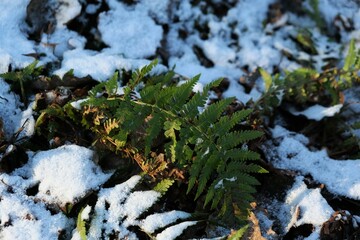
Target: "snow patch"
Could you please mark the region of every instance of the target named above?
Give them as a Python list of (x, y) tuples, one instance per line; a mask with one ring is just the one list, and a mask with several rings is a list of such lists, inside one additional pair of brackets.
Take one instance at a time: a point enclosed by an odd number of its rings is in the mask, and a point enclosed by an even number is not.
[[(265, 150), (269, 159), (276, 168), (286, 169), (299, 171), (304, 175), (309, 174), (317, 181), (324, 184), (329, 191), (335, 194), (358, 200), (360, 199), (360, 177), (358, 173), (360, 170), (360, 159), (356, 160), (335, 160), (328, 157), (326, 150), (316, 151), (310, 151), (299, 138), (303, 140), (304, 136), (292, 137), (299, 135), (283, 129), (284, 133), (282, 139), (278, 139), (279, 145), (277, 146), (270, 144)], [(275, 132), (278, 136), (280, 130), (278, 127)]]
[[(105, 53), (99, 53), (95, 51), (89, 50), (75, 49), (75, 50), (64, 52), (64, 59), (62, 62), (62, 67), (53, 73), (59, 76), (59, 77), (63, 77), (65, 73), (72, 69), (75, 76), (80, 77), (85, 77), (90, 75), (93, 78), (99, 81), (104, 81), (110, 78), (114, 73), (118, 69), (123, 69), (127, 71), (134, 69), (140, 68), (150, 63), (150, 61), (145, 59), (138, 60), (134, 59), (126, 59), (115, 54)], [(162, 65), (158, 65), (151, 72), (152, 74), (164, 72), (167, 68)]]
[(93, 151), (86, 148), (75, 145), (66, 145), (52, 150), (42, 151), (34, 155), (29, 162), (29, 166), (33, 172), (33, 179), (40, 182), (39, 185), (39, 193), (36, 195), (40, 198), (45, 199), (49, 202), (56, 203), (60, 205), (63, 205), (67, 203), (73, 203), (84, 196), (92, 190), (98, 189), (101, 184), (108, 180), (111, 174), (106, 174), (92, 161)]
[(317, 104), (315, 105), (310, 107), (303, 111), (297, 111), (292, 108), (289, 109), (290, 113), (297, 116), (300, 115), (302, 115), (308, 118), (309, 119), (319, 121), (323, 119), (325, 117), (331, 117), (340, 112), (340, 111), (343, 106), (343, 104), (339, 104), (329, 107), (325, 107)]
[(186, 221), (188, 222), (183, 222), (179, 224), (172, 226), (166, 229), (157, 235), (156, 238), (158, 240), (172, 240), (181, 235), (184, 230), (190, 226), (194, 225), (198, 222), (196, 221)]
[(23, 68), (32, 62), (33, 58), (22, 55), (24, 54), (29, 54), (35, 52), (34, 47), (34, 43), (28, 40), (27, 37), (25, 21), (26, 13), (26, 8), (30, 0), (20, 0), (16, 1), (8, 0), (2, 0), (0, 3), (1, 14), (0, 21), (0, 27), (1, 31), (0, 38), (0, 73), (7, 72), (10, 64), (11, 64), (13, 68)]
[(137, 8), (131, 10), (118, 1), (112, 0), (107, 0), (111, 9), (105, 13), (101, 13), (99, 17), (99, 23), (98, 28), (101, 33), (102, 40), (111, 48), (107, 50), (113, 53), (122, 54), (128, 58), (144, 58), (155, 54), (156, 48), (160, 46), (160, 42), (162, 38), (163, 31), (161, 26), (157, 25), (153, 19), (148, 16), (147, 12)]
[(68, 231), (75, 224), (67, 218), (63, 213), (52, 214), (48, 209), (47, 211), (45, 204), (41, 202), (36, 203), (24, 194), (22, 193), (12, 193), (7, 192), (7, 186), (1, 183), (0, 188), (1, 193), (0, 210), (0, 225), (1, 229), (0, 234), (0, 238), (6, 240), (21, 239), (19, 240), (40, 239), (58, 239), (59, 231)]
[(180, 219), (185, 219), (191, 216), (190, 214), (182, 211), (177, 211), (173, 210), (173, 211), (162, 213), (156, 213), (148, 216), (143, 220), (141, 221), (139, 225), (145, 232), (152, 233), (156, 231), (157, 229), (162, 228)]

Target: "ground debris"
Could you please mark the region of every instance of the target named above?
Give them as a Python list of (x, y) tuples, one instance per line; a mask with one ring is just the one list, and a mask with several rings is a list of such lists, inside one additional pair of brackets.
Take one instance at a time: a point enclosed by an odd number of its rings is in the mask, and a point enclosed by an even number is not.
[(341, 210), (333, 213), (329, 220), (324, 223), (321, 229), (320, 236), (321, 240), (330, 240), (351, 239), (360, 239), (360, 233), (357, 221), (356, 220), (348, 211)]

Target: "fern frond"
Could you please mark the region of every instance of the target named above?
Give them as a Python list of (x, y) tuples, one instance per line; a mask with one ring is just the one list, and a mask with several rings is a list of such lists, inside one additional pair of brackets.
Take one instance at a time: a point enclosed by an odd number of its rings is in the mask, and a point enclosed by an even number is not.
[(86, 233), (87, 235), (86, 225), (85, 221), (82, 217), (83, 210), (86, 208), (82, 208), (79, 213), (77, 219), (76, 226), (77, 230), (79, 233), (81, 240), (86, 240), (87, 238)]
[(118, 89), (118, 72), (115, 72), (111, 78), (107, 81), (105, 83), (105, 87), (104, 85), (106, 92), (109, 96), (110, 97), (116, 94), (116, 93)]
[(162, 194), (160, 195), (164, 195), (173, 184), (174, 182), (174, 180), (170, 179), (164, 179), (156, 185), (153, 189), (153, 190), (158, 192)]
[(228, 164), (227, 164), (226, 168), (230, 170), (227, 171), (231, 173), (229, 174), (232, 175), (232, 172), (238, 172), (236, 171), (247, 173), (267, 173), (267, 171), (265, 169), (258, 165), (257, 164), (249, 163), (242, 161), (233, 161)]
[(199, 175), (201, 171), (203, 166), (204, 166), (206, 162), (205, 158), (198, 158), (200, 159), (196, 159), (192, 165), (189, 171), (189, 175), (190, 174), (188, 186), (187, 193), (188, 194), (193, 187), (194, 187)]
[(99, 95), (100, 93), (102, 94), (105, 89), (106, 82), (102, 82), (98, 84), (92, 88), (89, 92), (89, 96), (92, 97), (96, 97), (98, 93)]
[(207, 97), (208, 99), (208, 94), (211, 88), (217, 86), (221, 83), (222, 79), (219, 79), (215, 81), (208, 84), (204, 87), (202, 92), (198, 92), (185, 104), (184, 105), (180, 112), (181, 116), (186, 117), (190, 119), (194, 119), (199, 113), (199, 108), (204, 107), (206, 103)]
[(35, 61), (30, 64), (31, 65), (26, 66), (23, 70), (23, 75), (27, 76), (32, 74), (35, 71), (37, 64), (38, 66), (39, 60), (35, 60)]
[(245, 234), (249, 227), (249, 225), (245, 225), (245, 226), (237, 230), (232, 232), (228, 237), (227, 240), (234, 240), (241, 239), (241, 237)]
[[(187, 178), (187, 193), (194, 190), (196, 200), (204, 193), (205, 197), (205, 205), (211, 204), (212, 209), (217, 209), (224, 213), (228, 213), (234, 205), (246, 202), (254, 191), (253, 186), (258, 183), (251, 173), (265, 172), (261, 167), (249, 162), (260, 159), (259, 153), (237, 147), (261, 136), (262, 132), (250, 130), (246, 120), (253, 110), (247, 109), (228, 115), (227, 110), (235, 98), (222, 99), (212, 104), (206, 105), (211, 88), (219, 85), (222, 79), (205, 85), (202, 92), (193, 93), (193, 88), (200, 78), (200, 74), (181, 84), (174, 77), (174, 71), (153, 77), (147, 76), (156, 64), (155, 60), (151, 64), (133, 72), (131, 79), (124, 87), (124, 94), (118, 96), (118, 73), (114, 74), (111, 79), (96, 86), (89, 92), (89, 99), (83, 103), (80, 111), (67, 111), (60, 113), (71, 119), (81, 119), (83, 125), (97, 135), (96, 142), (101, 144), (116, 152), (123, 151), (124, 155), (133, 158), (143, 171), (153, 178), (160, 175), (178, 179)], [(174, 181), (167, 179), (157, 185), (155, 190), (164, 193)], [(138, 91), (140, 98), (133, 99), (130, 95), (134, 91)], [(239, 195), (242, 200), (236, 200)], [(156, 144), (157, 139), (162, 142)]]
[(247, 142), (251, 140), (257, 139), (263, 135), (263, 132), (259, 131), (251, 130), (246, 130), (244, 131), (239, 131), (231, 132), (223, 136), (218, 139), (217, 144), (225, 149), (229, 149), (239, 145), (239, 144)]
[(348, 71), (355, 65), (356, 57), (356, 51), (355, 42), (353, 38), (350, 42), (348, 52), (346, 57), (345, 58), (343, 69), (344, 71)]
[(229, 151), (228, 149), (224, 155), (224, 158), (227, 159), (238, 160), (243, 161), (252, 160), (256, 160), (260, 159), (260, 155), (257, 153), (249, 150), (237, 149), (230, 149)]
[(245, 110), (241, 110), (234, 113), (230, 116), (226, 115), (219, 118), (218, 122), (215, 123), (213, 129), (213, 131), (214, 135), (219, 136), (224, 136), (224, 133), (229, 132), (236, 124), (240, 124), (241, 122), (242, 121), (251, 114), (252, 110), (250, 109), (243, 109)]
[(152, 69), (157, 65), (158, 61), (159, 60), (155, 59), (149, 64), (140, 69), (134, 71), (130, 80), (126, 87), (124, 89), (124, 98), (129, 99), (130, 94), (135, 88)]
[(146, 130), (145, 143), (145, 156), (146, 156), (150, 153), (151, 147), (153, 143), (154, 139), (156, 139), (159, 135), (162, 130), (162, 128), (164, 124), (164, 118), (161, 113), (157, 113), (155, 114), (151, 114), (150, 117), (151, 115), (150, 121), (149, 119), (147, 123), (148, 127)]
[(227, 98), (219, 101), (207, 107), (204, 112), (200, 114), (197, 123), (198, 123), (200, 128), (205, 129), (209, 129), (209, 126), (211, 129), (211, 126), (220, 116), (225, 110), (232, 101), (233, 103), (234, 98)]
[(142, 101), (143, 101), (150, 104), (155, 104), (156, 100), (156, 97), (161, 90), (163, 86), (163, 84), (164, 83), (160, 82), (153, 85), (146, 86), (141, 90), (140, 94)]
[(203, 192), (210, 178), (210, 175), (213, 173), (217, 166), (218, 161), (220, 160), (218, 156), (219, 155), (213, 155), (209, 157), (210, 158), (206, 161), (206, 165), (202, 167), (201, 173), (199, 177), (199, 185), (198, 185), (196, 194), (195, 199), (197, 199)]
[(119, 127), (118, 121), (117, 120), (113, 118), (114, 119), (109, 119), (105, 121), (104, 125), (104, 129), (107, 134), (110, 134), (111, 131)]
[(171, 143), (167, 144), (169, 153), (170, 153), (172, 162), (175, 162), (176, 160), (176, 146), (177, 142), (175, 130), (180, 130), (181, 124), (180, 120), (176, 119), (177, 120), (169, 121), (168, 120), (164, 122), (164, 128), (165, 132), (164, 133), (165, 137), (169, 138), (171, 139)]
[(179, 110), (180, 110), (189, 98), (192, 92), (193, 88), (198, 81), (200, 77), (200, 75), (197, 75), (184, 83), (181, 85), (177, 87), (177, 89), (171, 99), (172, 101), (173, 108), (178, 111)]

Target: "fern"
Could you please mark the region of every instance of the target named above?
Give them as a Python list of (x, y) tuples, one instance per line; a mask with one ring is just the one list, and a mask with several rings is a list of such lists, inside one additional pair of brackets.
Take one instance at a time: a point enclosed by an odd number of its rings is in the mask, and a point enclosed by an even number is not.
[(84, 210), (84, 208), (82, 208), (78, 214), (76, 227), (78, 232), (79, 232), (79, 233), (81, 240), (86, 240), (87, 238), (86, 234), (87, 236), (86, 224), (85, 220), (82, 216), (82, 214)]
[(263, 69), (259, 69), (259, 72), (265, 83), (265, 92), (263, 95), (255, 104), (256, 109), (266, 113), (272, 113), (274, 108), (277, 108), (283, 100), (302, 106), (317, 103), (327, 103), (331, 102), (332, 105), (338, 104), (344, 102), (343, 91), (351, 87), (354, 83), (358, 83), (360, 80), (359, 76), (360, 64), (360, 50), (356, 49), (354, 40), (350, 40), (349, 49), (342, 68), (332, 68), (326, 69), (322, 72), (318, 72), (314, 69), (308, 68), (300, 68), (291, 72), (285, 72), (285, 76), (276, 75), (272, 77)]
[[(127, 156), (133, 158), (143, 170), (153, 177), (157, 174), (167, 179), (174, 179), (183, 180), (186, 176), (188, 180), (187, 193), (194, 192), (196, 201), (203, 195), (206, 199), (204, 206), (210, 204), (212, 209), (221, 213), (238, 212), (237, 208), (246, 209), (253, 193), (254, 185), (260, 184), (252, 174), (266, 171), (252, 162), (260, 159), (259, 154), (241, 147), (246, 143), (260, 137), (263, 133), (253, 129), (246, 121), (252, 111), (247, 108), (229, 115), (227, 111), (234, 98), (221, 99), (210, 105), (206, 105), (210, 89), (220, 84), (221, 79), (205, 85), (202, 92), (193, 93), (193, 88), (199, 79), (199, 75), (186, 81), (181, 84), (173, 78), (175, 74), (172, 70), (165, 74), (152, 77), (146, 75), (157, 65), (155, 61), (139, 70), (134, 71), (130, 80), (123, 88), (124, 94), (118, 95), (118, 74), (116, 73), (109, 81), (100, 83), (89, 92), (89, 98), (82, 105), (82, 110), (78, 112), (67, 110), (64, 115), (71, 114), (71, 119), (80, 119), (84, 127), (96, 134), (97, 138), (94, 144), (101, 143), (116, 152), (121, 152)], [(224, 182), (224, 189), (218, 187), (217, 182)], [(164, 186), (173, 182), (165, 180)], [(235, 179), (232, 185), (227, 179)], [(242, 216), (246, 216), (246, 211), (242, 211)], [(138, 96), (134, 99), (131, 94)]]
[(171, 186), (173, 185), (174, 181), (175, 180), (168, 179), (164, 179), (156, 185), (153, 189), (153, 190), (158, 192), (162, 194), (162, 195), (166, 193)]
[[(248, 184), (258, 184), (252, 176), (242, 174), (246, 172), (266, 172), (260, 167), (246, 167), (252, 166), (245, 162), (259, 159), (259, 155), (237, 147), (242, 144), (255, 139), (262, 135), (261, 131), (247, 130), (236, 131), (232, 129), (246, 118), (252, 110), (242, 110), (230, 116), (224, 114), (227, 108), (234, 100), (233, 98), (223, 99), (206, 107), (200, 114), (199, 109), (204, 107), (211, 87), (215, 86), (220, 83), (220, 80), (205, 86), (203, 92), (192, 94), (192, 89), (198, 80), (199, 75), (180, 85), (172, 82), (170, 77), (174, 74), (170, 73), (152, 84), (143, 86), (139, 94), (142, 98), (129, 102), (126, 96), (119, 96), (112, 100), (107, 101), (118, 101), (119, 110), (116, 114), (118, 121), (119, 127), (110, 132), (110, 138), (132, 146), (144, 145), (136, 150), (149, 154), (153, 148), (153, 142), (161, 135), (167, 139), (164, 143), (166, 156), (170, 162), (184, 166), (188, 166), (190, 175), (189, 180), (188, 193), (197, 185), (195, 199), (199, 198), (202, 194), (214, 190), (215, 183), (232, 174), (236, 180), (236, 184), (231, 186), (226, 192), (231, 194), (239, 190), (235, 185), (244, 182)], [(143, 69), (139, 70), (134, 73), (126, 91), (135, 90), (136, 84), (140, 84), (141, 80), (155, 65), (151, 64)], [(100, 107), (104, 114), (108, 114), (107, 109), (102, 109), (103, 103), (97, 99), (90, 99), (85, 105), (89, 107)], [(231, 171), (227, 166), (233, 161), (243, 161), (235, 166), (238, 172)], [(213, 210), (219, 205), (209, 193), (206, 204), (213, 201)], [(234, 198), (230, 200), (228, 208), (240, 201)], [(122, 144), (115, 149), (119, 150), (125, 145)], [(139, 141), (133, 142), (135, 134)], [(104, 116), (109, 120), (114, 116)], [(253, 179), (249, 182), (248, 178)], [(220, 191), (220, 199), (222, 198)]]
[(17, 91), (19, 91), (21, 96), (21, 100), (27, 105), (27, 94), (28, 92), (31, 88), (31, 81), (37, 76), (39, 76), (42, 70), (42, 66), (38, 67), (37, 66), (39, 62), (40, 61), (36, 60), (35, 61), (27, 66), (23, 69), (18, 71), (4, 73), (0, 74), (0, 77), (6, 79), (4, 80), (10, 81), (12, 88), (12, 90)]
[(235, 231), (232, 231), (230, 235), (227, 238), (227, 240), (234, 240), (241, 239), (241, 238), (247, 231), (249, 227), (249, 225), (246, 225), (241, 228)]

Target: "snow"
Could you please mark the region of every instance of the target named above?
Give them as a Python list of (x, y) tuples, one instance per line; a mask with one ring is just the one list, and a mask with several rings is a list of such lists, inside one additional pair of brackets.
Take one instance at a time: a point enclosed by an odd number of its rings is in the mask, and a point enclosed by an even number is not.
[[(108, 3), (112, 9), (106, 13), (102, 13), (99, 17), (99, 23), (98, 27), (102, 36), (102, 40), (110, 47), (109, 51), (121, 54), (128, 58), (144, 58), (155, 54), (156, 48), (160, 46), (160, 42), (162, 38), (163, 31), (161, 27), (155, 23), (155, 21), (145, 12), (139, 7), (129, 11), (124, 5), (124, 4), (114, 0), (108, 0)], [(123, 26), (120, 28), (117, 26)]]
[(214, 190), (215, 189), (223, 188), (224, 186), (224, 180), (231, 182), (233, 182), (237, 180), (237, 178), (235, 177), (231, 177), (233, 178), (225, 178), (218, 181), (218, 183), (214, 186)]
[(91, 239), (99, 239), (103, 235), (102, 230), (105, 235), (109, 235), (114, 231), (119, 233), (119, 239), (127, 237), (132, 239), (136, 239), (135, 235), (126, 227), (139, 225), (137, 218), (154, 204), (158, 200), (161, 195), (160, 193), (152, 190), (148, 191), (138, 191), (130, 192), (139, 182), (142, 177), (135, 175), (125, 182), (117, 185), (115, 187), (107, 189), (102, 189), (99, 193), (99, 197), (95, 207), (94, 217), (91, 222), (88, 237)]
[[(283, 236), (292, 228), (296, 228), (305, 224), (312, 224), (314, 229), (311, 235), (305, 239), (320, 239), (320, 232), (322, 224), (329, 219), (334, 212), (331, 206), (327, 203), (326, 199), (322, 196), (320, 188), (308, 188), (304, 181), (304, 176), (297, 176), (290, 189), (286, 191), (286, 194), (283, 200), (270, 200), (265, 206), (267, 210), (263, 211), (255, 211), (256, 216), (259, 220), (259, 224), (262, 230), (262, 235), (268, 239), (277, 239), (281, 236)], [(276, 223), (277, 221), (281, 230), (276, 233), (274, 232)]]
[(156, 239), (159, 240), (165, 240), (174, 239), (179, 236), (180, 236), (183, 231), (190, 226), (194, 225), (198, 222), (196, 221), (186, 221), (188, 222), (183, 222), (176, 225), (170, 227), (166, 229), (157, 235), (156, 234)]
[(62, 213), (53, 214), (45, 208), (44, 203), (40, 202), (35, 202), (25, 195), (17, 193), (8, 193), (6, 185), (1, 185), (0, 188), (1, 195), (0, 208), (0, 223), (1, 229), (0, 234), (0, 238), (5, 240), (20, 239), (28, 240), (29, 239), (57, 239), (58, 237), (59, 231), (67, 231), (69, 227), (72, 227), (73, 223)]
[(33, 102), (31, 103), (30, 103), (27, 109), (23, 111), (22, 110), (21, 116), (19, 128), (23, 127), (23, 129), (20, 133), (18, 138), (25, 137), (30, 137), (34, 134), (35, 130), (35, 120), (33, 116), (33, 107), (35, 103)]
[(156, 213), (148, 216), (143, 220), (140, 222), (140, 226), (145, 232), (152, 233), (156, 230), (160, 228), (162, 228), (170, 224), (171, 224), (180, 219), (185, 219), (190, 217), (191, 215), (188, 213), (182, 211), (178, 211), (174, 210), (169, 212), (163, 213)]
[[(104, 228), (105, 234), (109, 234), (113, 231), (120, 231), (122, 238), (131, 234), (125, 227), (120, 224), (120, 222), (124, 217), (123, 206), (122, 202), (126, 199), (130, 192), (136, 185), (140, 181), (141, 177), (136, 175), (125, 182), (114, 187), (109, 189), (103, 189), (99, 192), (99, 196), (96, 204), (94, 210), (94, 217), (91, 221), (88, 236), (89, 239), (100, 239), (102, 235), (102, 229)], [(109, 204), (108, 211), (107, 210), (106, 203)]]
[[(149, 64), (151, 61), (144, 59), (139, 60), (131, 59), (126, 59), (122, 57), (115, 54), (107, 53), (97, 53), (96, 51), (79, 49), (75, 49), (64, 53), (64, 59), (62, 63), (62, 67), (54, 72), (57, 75), (61, 77), (67, 72), (73, 69), (74, 76), (83, 77), (90, 76), (95, 79), (99, 81), (104, 81), (110, 78), (114, 74), (115, 70), (120, 69), (128, 70), (140, 68), (144, 66)], [(153, 74), (163, 72), (165, 69), (165, 67), (161, 65), (157, 65), (152, 71)]]
[(336, 114), (339, 113), (343, 106), (343, 104), (339, 104), (329, 107), (325, 107), (317, 104), (310, 107), (305, 110), (299, 112), (291, 108), (290, 107), (289, 112), (296, 116), (301, 115), (302, 115), (308, 118), (309, 119), (319, 121), (323, 119), (325, 117), (332, 117)]
[(38, 152), (33, 156), (29, 162), (29, 167), (33, 172), (33, 176), (34, 180), (39, 181), (39, 192), (37, 196), (46, 200), (63, 206), (67, 203), (73, 203), (85, 196), (88, 193), (93, 190), (96, 190), (112, 175), (103, 173), (99, 166), (95, 165), (92, 159), (94, 152), (86, 148), (74, 145), (65, 145), (55, 149)]
[(301, 136), (297, 136), (301, 138), (305, 137), (288, 131), (278, 125), (275, 132), (283, 131), (284, 136), (279, 139), (279, 146), (265, 149), (265, 151), (269, 154), (269, 158), (274, 166), (278, 168), (298, 171), (304, 175), (309, 174), (317, 181), (324, 184), (329, 191), (337, 195), (345, 196), (353, 199), (360, 200), (360, 176), (356, 173), (360, 171), (360, 160), (335, 160), (328, 157), (325, 150), (315, 151), (310, 151), (303, 142), (300, 141), (291, 135), (299, 135)]
[(66, 25), (64, 25), (81, 13), (81, 6), (78, 0), (58, 0), (58, 1), (60, 5), (57, 10), (56, 15), (57, 28), (66, 28)]
[(91, 206), (87, 205), (82, 211), (81, 215), (81, 219), (83, 220), (87, 220), (89, 219), (89, 215), (91, 211), (92, 207), (91, 209)]
[(74, 101), (70, 103), (72, 107), (78, 110), (81, 110), (81, 104), (89, 100), (87, 99), (89, 98), (84, 98), (86, 99), (82, 99), (75, 101)]
[[(287, 232), (291, 227), (295, 227), (299, 226), (303, 224), (312, 224), (316, 227), (318, 232), (320, 229), (322, 224), (329, 219), (331, 215), (334, 211), (329, 205), (320, 192), (320, 188), (312, 189), (308, 189), (306, 185), (303, 181), (303, 177), (297, 177), (295, 182), (292, 188), (287, 192), (287, 196), (285, 198), (285, 204), (282, 209), (287, 213), (284, 214), (290, 213), (291, 218), (286, 227)], [(297, 213), (295, 212), (300, 211)]]
[(135, 219), (140, 216), (143, 212), (149, 208), (160, 198), (161, 194), (158, 192), (151, 190), (149, 191), (137, 191), (130, 194), (127, 199), (123, 206), (124, 210), (124, 213), (127, 217), (125, 224), (125, 225), (130, 224), (128, 225), (132, 224)]
[(2, 79), (0, 77), (0, 118), (3, 122), (5, 136), (8, 138), (14, 133), (15, 133), (18, 128), (19, 124), (21, 120), (21, 110), (19, 109), (22, 105), (19, 100), (19, 97), (13, 93), (10, 92), (10, 88), (8, 84)]
[(31, 63), (34, 60), (30, 57), (24, 56), (23, 54), (35, 53), (34, 47), (34, 43), (28, 40), (26, 32), (26, 26), (23, 24), (26, 16), (26, 7), (30, 0), (19, 0), (15, 1), (9, 0), (4, 0), (0, 2), (1, 16), (0, 27), (1, 31), (0, 38), (0, 73), (7, 72), (10, 64), (14, 67), (24, 67)]

